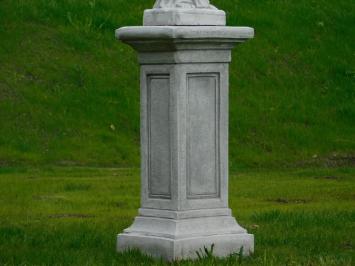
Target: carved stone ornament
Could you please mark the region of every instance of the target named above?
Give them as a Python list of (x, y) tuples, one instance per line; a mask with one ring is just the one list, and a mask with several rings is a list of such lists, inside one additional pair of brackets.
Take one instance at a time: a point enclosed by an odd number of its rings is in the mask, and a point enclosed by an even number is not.
[(217, 8), (212, 5), (210, 5), (209, 0), (157, 0), (154, 6), (154, 8), (179, 8), (192, 9), (196, 8), (207, 9), (215, 9)]
[(218, 10), (215, 6), (211, 5), (209, 0), (156, 0), (154, 7), (151, 9), (145, 10), (144, 15), (144, 20), (143, 24), (146, 26), (226, 26), (226, 15), (224, 11)]

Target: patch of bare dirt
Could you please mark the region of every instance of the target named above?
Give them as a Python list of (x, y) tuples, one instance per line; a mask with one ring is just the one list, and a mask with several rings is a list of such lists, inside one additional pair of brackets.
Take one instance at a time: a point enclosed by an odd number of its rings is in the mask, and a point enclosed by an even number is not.
[(28, 179), (35, 180), (33, 179), (38, 179), (40, 177), (36, 176), (28, 176)]
[(79, 162), (68, 160), (61, 160), (63, 161), (58, 161), (57, 164), (59, 166), (73, 166), (71, 167), (78, 166), (82, 166)]
[(307, 167), (316, 166), (333, 168), (342, 167), (355, 167), (355, 154), (340, 154), (334, 153), (329, 156), (325, 157), (320, 157), (317, 155), (312, 156), (312, 159), (300, 161), (290, 166), (303, 167)]
[(16, 166), (16, 161), (14, 160), (0, 160), (0, 167), (5, 167)]
[(274, 199), (269, 199), (268, 201), (281, 204), (305, 204), (310, 202), (310, 200), (304, 199), (295, 199), (281, 198), (278, 198)]
[(53, 201), (62, 201), (66, 200), (66, 197), (62, 196), (46, 195), (37, 195), (33, 196), (34, 201), (35, 200), (42, 201), (52, 200)]
[(120, 208), (127, 208), (128, 206), (129, 205), (125, 202), (115, 202), (114, 205), (115, 207)]
[(95, 216), (95, 215), (79, 214), (55, 214), (53, 215), (49, 215), (48, 218), (58, 219), (63, 218), (94, 218)]
[(353, 245), (351, 241), (345, 241), (341, 243), (341, 247), (344, 249), (348, 250), (352, 250), (353, 249)]
[(18, 97), (18, 95), (15, 90), (8, 86), (9, 85), (3, 82), (0, 82), (0, 102), (3, 101), (13, 100), (14, 99)]
[(339, 180), (342, 178), (335, 176), (319, 176), (321, 177), (316, 177), (316, 179), (320, 179), (333, 180)]

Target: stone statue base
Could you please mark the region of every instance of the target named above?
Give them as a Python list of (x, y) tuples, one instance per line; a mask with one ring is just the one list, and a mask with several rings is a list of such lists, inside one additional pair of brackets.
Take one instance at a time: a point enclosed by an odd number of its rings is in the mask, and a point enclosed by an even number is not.
[(197, 26), (202, 25), (207, 26), (209, 25), (222, 26), (226, 25), (226, 15), (224, 11), (216, 9), (205, 9), (197, 8), (193, 9), (171, 8), (165, 8), (161, 9), (153, 9), (145, 10), (144, 14), (144, 18), (143, 25), (148, 26)]
[(141, 173), (142, 177), (141, 208), (132, 226), (118, 236), (117, 250), (138, 249), (147, 254), (169, 260), (196, 258), (197, 252), (214, 244), (214, 255), (222, 257), (239, 252), (242, 246), (244, 256), (253, 252), (254, 238), (246, 230), (239, 226), (228, 207), (228, 116), (229, 64), (231, 60), (231, 51), (234, 46), (253, 37), (254, 33), (253, 28), (243, 27), (199, 26), (144, 26), (142, 27), (125, 27), (117, 30), (116, 36), (122, 41), (132, 46), (137, 52), (141, 69)]
[(117, 250), (122, 251), (132, 249), (138, 249), (145, 253), (157, 258), (162, 258), (169, 261), (184, 259), (194, 259), (198, 258), (197, 251), (201, 256), (205, 255), (204, 247), (211, 251), (211, 246), (214, 245), (213, 255), (220, 257), (225, 257), (231, 254), (239, 253), (243, 246), (243, 255), (248, 255), (253, 252), (254, 244), (254, 237), (237, 224), (236, 220), (232, 217), (229, 209), (210, 209), (194, 211), (155, 211), (140, 209), (140, 216), (136, 217), (132, 226), (124, 231), (124, 233), (118, 235)]

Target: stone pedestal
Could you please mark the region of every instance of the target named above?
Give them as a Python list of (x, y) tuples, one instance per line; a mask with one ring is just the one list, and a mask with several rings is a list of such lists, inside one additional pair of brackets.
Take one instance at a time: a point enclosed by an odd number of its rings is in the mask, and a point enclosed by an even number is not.
[(252, 28), (244, 27), (204, 26), (144, 26), (140, 27), (125, 27), (117, 30), (116, 35), (118, 39), (132, 46), (138, 53), (139, 62), (141, 66), (141, 173), (142, 182), (141, 193), (141, 207), (133, 225), (118, 235), (117, 250), (138, 249), (150, 255), (168, 260), (197, 258), (196, 252), (205, 247), (210, 248), (214, 243), (214, 255), (223, 257), (240, 251), (242, 246), (245, 255), (253, 252), (254, 244), (253, 235), (248, 234), (246, 230), (239, 226), (228, 207), (228, 85), (229, 65), (231, 58), (231, 50), (235, 45), (253, 37), (254, 33)]

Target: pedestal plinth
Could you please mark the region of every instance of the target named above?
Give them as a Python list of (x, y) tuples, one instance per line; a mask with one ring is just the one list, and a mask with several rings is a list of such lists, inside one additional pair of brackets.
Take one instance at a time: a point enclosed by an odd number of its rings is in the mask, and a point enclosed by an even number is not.
[(153, 9), (145, 10), (144, 15), (143, 24), (146, 26), (177, 26), (175, 25), (184, 26), (194, 26), (203, 25), (226, 26), (226, 15), (224, 11), (215, 9), (197, 9), (199, 8), (191, 9), (182, 9), (172, 8), (170, 9)]
[(141, 208), (131, 227), (118, 235), (117, 250), (121, 251), (138, 248), (145, 253), (157, 257), (162, 257), (168, 260), (192, 258), (197, 258), (196, 251), (214, 245), (214, 255), (223, 257), (239, 251), (242, 246), (245, 255), (253, 252), (254, 244), (253, 235), (248, 234), (246, 230), (239, 226), (228, 207), (228, 86), (229, 64), (231, 60), (231, 50), (235, 45), (253, 37), (254, 33), (252, 28), (244, 27), (207, 26), (145, 26), (141, 27), (125, 27), (116, 31), (117, 38), (130, 45), (137, 51), (141, 70), (141, 177), (142, 181), (141, 194)]

